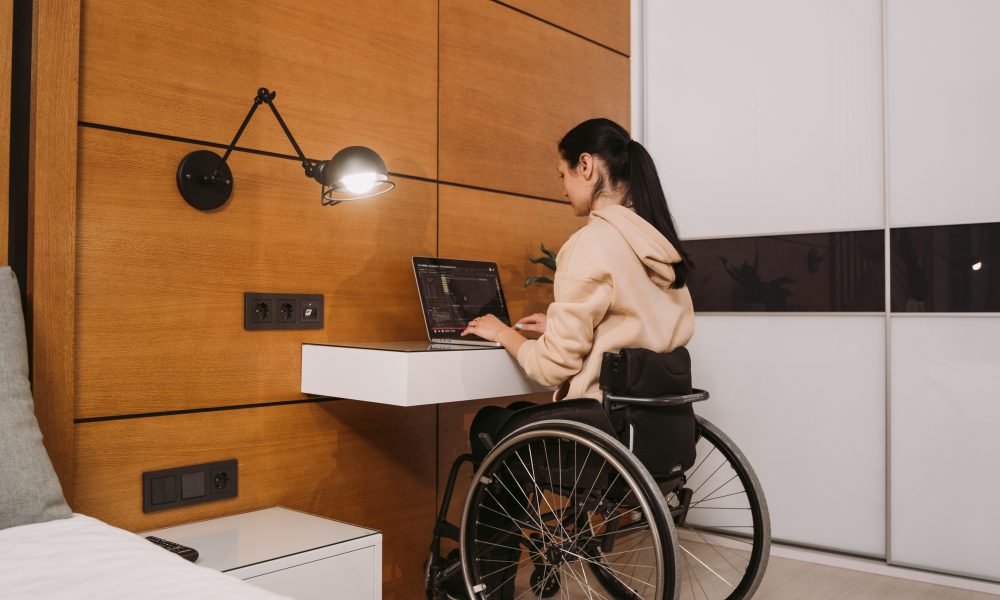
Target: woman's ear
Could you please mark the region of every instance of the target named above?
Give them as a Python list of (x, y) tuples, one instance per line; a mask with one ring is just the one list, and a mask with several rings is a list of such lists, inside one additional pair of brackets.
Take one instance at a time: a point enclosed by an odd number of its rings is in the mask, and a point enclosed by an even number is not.
[(592, 177), (595, 171), (594, 157), (588, 153), (582, 153), (579, 158), (578, 166), (578, 170), (580, 174), (585, 180), (589, 181)]

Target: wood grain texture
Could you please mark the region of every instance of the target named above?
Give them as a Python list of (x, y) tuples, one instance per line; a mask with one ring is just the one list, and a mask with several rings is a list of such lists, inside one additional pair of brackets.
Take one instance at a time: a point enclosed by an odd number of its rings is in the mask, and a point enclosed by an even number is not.
[(440, 35), (440, 132), (439, 168), (440, 180), (563, 200), (563, 190), (557, 174), (557, 142), (570, 128), (589, 118), (608, 117), (628, 128), (630, 111), (630, 72), (629, 59), (499, 4), (487, 1), (441, 0)]
[(541, 255), (540, 244), (556, 252), (573, 232), (586, 224), (586, 219), (573, 216), (572, 209), (566, 204), (530, 199), (445, 185), (441, 185), (439, 190), (440, 214), (439, 218), (440, 256), (454, 258), (495, 261), (498, 265), (511, 318), (515, 321), (523, 316), (537, 312), (544, 312), (552, 299), (552, 285), (536, 284), (525, 288), (524, 282), (527, 277), (552, 275), (551, 271), (541, 265), (532, 264), (528, 259)]
[(4, 90), (0, 97), (0, 265), (7, 265), (9, 261), (8, 254), (9, 183), (10, 117), (10, 100), (12, 61), (13, 0), (0, 0), (0, 90)]
[[(402, 408), (348, 401), (323, 402), (77, 424), (76, 438), (78, 446), (75, 510), (135, 532), (278, 505), (381, 530), (384, 534), (383, 565), (384, 599), (410, 600), (422, 596), (422, 566), (433, 529), (435, 451), (433, 407)], [(239, 494), (237, 498), (148, 514), (141, 513), (141, 473), (147, 471), (232, 458), (239, 461)]]
[(512, 6), (618, 51), (629, 56), (631, 52), (630, 23), (630, 0), (502, 0), (502, 3)]
[[(325, 159), (345, 146), (365, 145), (379, 152), (391, 171), (433, 178), (436, 166), (437, 3), (424, 0), (395, 0), (306, 2), (302, 3), (180, 0), (175, 2), (86, 0), (83, 20), (81, 120), (228, 144), (245, 115), (259, 86), (279, 92), (275, 103), (308, 158)], [(272, 115), (262, 114), (254, 117), (239, 145), (294, 155), (294, 151)]]
[(75, 371), (74, 353), (75, 263), (77, 180), (77, 119), (80, 6), (76, 0), (38, 0), (33, 5), (32, 67), (29, 157), (29, 277), (27, 292), (32, 325), (32, 384), (35, 410), (44, 441), (67, 498), (71, 502), (73, 467), (73, 414)]
[[(77, 328), (78, 376), (77, 418), (256, 403), (300, 398), (301, 342), (419, 339), (425, 335), (410, 262), (411, 255), (434, 255), (436, 184), (399, 179), (393, 192), (361, 202), (321, 207), (319, 184), (303, 175), (295, 161), (237, 152), (230, 158), (235, 188), (229, 203), (214, 212), (198, 212), (183, 201), (175, 185), (177, 161), (196, 146), (81, 127)], [(243, 292), (324, 293), (326, 326), (323, 330), (249, 331), (243, 330)]]

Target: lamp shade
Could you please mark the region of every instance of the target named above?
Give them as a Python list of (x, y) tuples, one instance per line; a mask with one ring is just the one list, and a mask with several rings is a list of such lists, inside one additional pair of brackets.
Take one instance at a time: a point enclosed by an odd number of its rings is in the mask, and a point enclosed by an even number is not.
[(314, 172), (314, 178), (324, 186), (323, 198), (324, 204), (372, 197), (392, 190), (395, 184), (389, 180), (385, 163), (377, 153), (367, 147), (359, 146), (352, 146), (343, 149), (335, 154), (330, 160), (318, 163)]

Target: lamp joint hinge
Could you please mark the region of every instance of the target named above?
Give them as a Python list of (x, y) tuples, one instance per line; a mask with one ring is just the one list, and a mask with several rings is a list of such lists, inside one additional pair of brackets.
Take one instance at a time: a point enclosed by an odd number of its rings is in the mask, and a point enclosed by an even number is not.
[(276, 92), (269, 91), (268, 89), (263, 87), (258, 89), (257, 95), (254, 99), (255, 104), (261, 104), (265, 103), (270, 104), (276, 96)]

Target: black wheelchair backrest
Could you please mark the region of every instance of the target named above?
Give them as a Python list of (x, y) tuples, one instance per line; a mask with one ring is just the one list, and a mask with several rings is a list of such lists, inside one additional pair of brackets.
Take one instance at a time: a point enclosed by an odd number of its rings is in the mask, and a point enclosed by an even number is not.
[(671, 352), (659, 353), (643, 348), (626, 348), (617, 353), (604, 352), (599, 382), (602, 390), (607, 394), (632, 397), (647, 398), (676, 394), (683, 395), (692, 393), (691, 361), (690, 354), (686, 348), (680, 347)]

